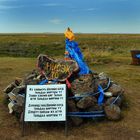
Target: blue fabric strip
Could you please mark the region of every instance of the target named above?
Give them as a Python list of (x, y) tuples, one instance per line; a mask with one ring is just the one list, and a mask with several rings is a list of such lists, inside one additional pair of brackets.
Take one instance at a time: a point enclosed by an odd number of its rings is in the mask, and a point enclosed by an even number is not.
[(140, 59), (140, 54), (138, 54), (137, 53), (136, 58)]
[(104, 117), (105, 115), (106, 114), (101, 114), (89, 115), (72, 115), (68, 114), (67, 116), (76, 117), (82, 117), (87, 118), (91, 118)]
[(86, 115), (84, 114), (88, 115), (87, 114), (93, 115), (94, 114), (99, 114), (104, 113), (103, 109), (102, 111), (98, 111), (86, 112), (68, 112), (68, 114), (75, 115), (83, 115), (81, 114)]
[(80, 73), (80, 75), (85, 74), (89, 74), (90, 72), (90, 70), (86, 63), (84, 62), (82, 52), (81, 54), (80, 48), (79, 48), (77, 43), (74, 41), (69, 41), (67, 38), (65, 42), (66, 42), (66, 49), (69, 53), (69, 57), (75, 60), (77, 63), (80, 69), (79, 75)]

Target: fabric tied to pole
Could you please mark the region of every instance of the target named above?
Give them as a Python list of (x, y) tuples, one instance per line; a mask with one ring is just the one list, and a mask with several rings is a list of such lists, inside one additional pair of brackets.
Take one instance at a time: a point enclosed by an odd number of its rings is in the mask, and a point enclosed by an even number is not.
[(66, 39), (66, 51), (70, 52), (69, 53), (69, 57), (77, 62), (78, 65), (80, 69), (79, 73), (80, 75), (85, 74), (89, 74), (90, 72), (90, 70), (86, 63), (84, 62), (82, 52), (81, 54), (80, 48), (79, 48), (77, 43), (74, 41), (69, 41), (69, 39)]

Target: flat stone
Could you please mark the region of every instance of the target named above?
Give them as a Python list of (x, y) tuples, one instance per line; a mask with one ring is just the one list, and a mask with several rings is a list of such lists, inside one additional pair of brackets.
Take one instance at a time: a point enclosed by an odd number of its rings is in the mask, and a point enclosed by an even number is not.
[(10, 92), (9, 94), (8, 92), (8, 97), (13, 101), (17, 100), (16, 99), (16, 95), (14, 93)]
[(34, 73), (29, 75), (26, 77), (26, 80), (28, 80), (32, 79), (36, 77), (36, 73), (35, 75)]
[(37, 65), (40, 71), (44, 73), (45, 75), (49, 80), (54, 79), (58, 79), (58, 81), (64, 81), (74, 73), (77, 73), (79, 71), (79, 67), (76, 61), (72, 60), (66, 60), (68, 61), (62, 60), (58, 60), (58, 59), (56, 60), (51, 58), (46, 55), (44, 55), (40, 54), (37, 59), (38, 59), (37, 61)]
[(4, 92), (8, 94), (10, 92), (17, 86), (13, 81), (12, 83), (7, 86), (4, 90)]
[(26, 88), (25, 85), (21, 85), (23, 86), (18, 86), (13, 89), (12, 92), (12, 93), (16, 95), (21, 94), (26, 92)]
[(101, 74), (100, 72), (98, 76), (100, 80), (106, 80), (108, 78), (107, 74), (106, 74), (103, 72), (101, 72)]
[[(27, 85), (33, 82), (34, 80), (34, 84), (37, 80), (38, 81), (41, 79), (38, 79), (38, 77), (40, 74), (40, 72), (38, 70), (34, 70), (25, 75), (24, 80), (23, 80), (21, 85)], [(39, 77), (39, 78), (40, 78), (41, 77)], [(32, 85), (33, 85), (33, 84), (32, 83)]]
[(40, 82), (39, 81), (38, 79), (35, 79), (31, 80), (26, 81), (26, 83), (24, 84), (29, 85), (36, 85)]
[(22, 81), (22, 79), (20, 78), (16, 78), (15, 81), (14, 81), (17, 86), (19, 86)]

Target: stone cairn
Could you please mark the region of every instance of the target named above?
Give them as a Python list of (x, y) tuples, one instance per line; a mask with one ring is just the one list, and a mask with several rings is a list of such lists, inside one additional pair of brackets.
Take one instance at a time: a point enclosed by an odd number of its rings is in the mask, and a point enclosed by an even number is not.
[[(18, 78), (16, 79), (4, 89), (4, 92), (6, 96), (6, 98), (8, 102), (9, 113), (18, 115), (19, 117), (22, 114), (24, 105), (24, 100), (26, 92), (26, 85), (36, 85), (46, 80), (49, 81), (43, 84), (57, 84), (66, 83), (68, 88), (67, 92), (68, 96), (68, 115), (72, 121), (74, 125), (79, 125), (84, 121), (83, 117), (87, 115), (87, 116), (92, 117), (91, 113), (98, 112), (103, 112), (102, 116), (103, 116), (110, 120), (119, 120), (121, 117), (121, 109), (123, 101), (123, 95), (124, 91), (120, 85), (112, 81), (107, 75), (103, 73), (99, 73), (91, 72), (90, 74), (84, 75), (78, 75), (79, 69), (78, 65), (77, 64), (74, 60), (56, 60), (42, 54), (38, 56), (37, 61), (37, 69), (36, 69), (29, 73), (22, 79)], [(104, 95), (103, 102), (99, 104), (98, 100), (99, 100), (100, 93), (98, 89), (100, 84)], [(77, 115), (73, 116), (74, 112), (79, 114)], [(96, 117), (101, 116), (98, 114), (96, 114)], [(80, 114), (82, 116), (77, 116)]]

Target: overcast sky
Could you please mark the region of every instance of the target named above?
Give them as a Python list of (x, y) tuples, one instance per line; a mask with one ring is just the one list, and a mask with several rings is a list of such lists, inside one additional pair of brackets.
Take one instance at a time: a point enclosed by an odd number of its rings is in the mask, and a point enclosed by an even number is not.
[(0, 33), (13, 33), (18, 32), (16, 33), (25, 32), (35, 32), (39, 33), (46, 32), (63, 32), (68, 26), (72, 28), (74, 32), (91, 33), (140, 33), (140, 0), (0, 0)]

